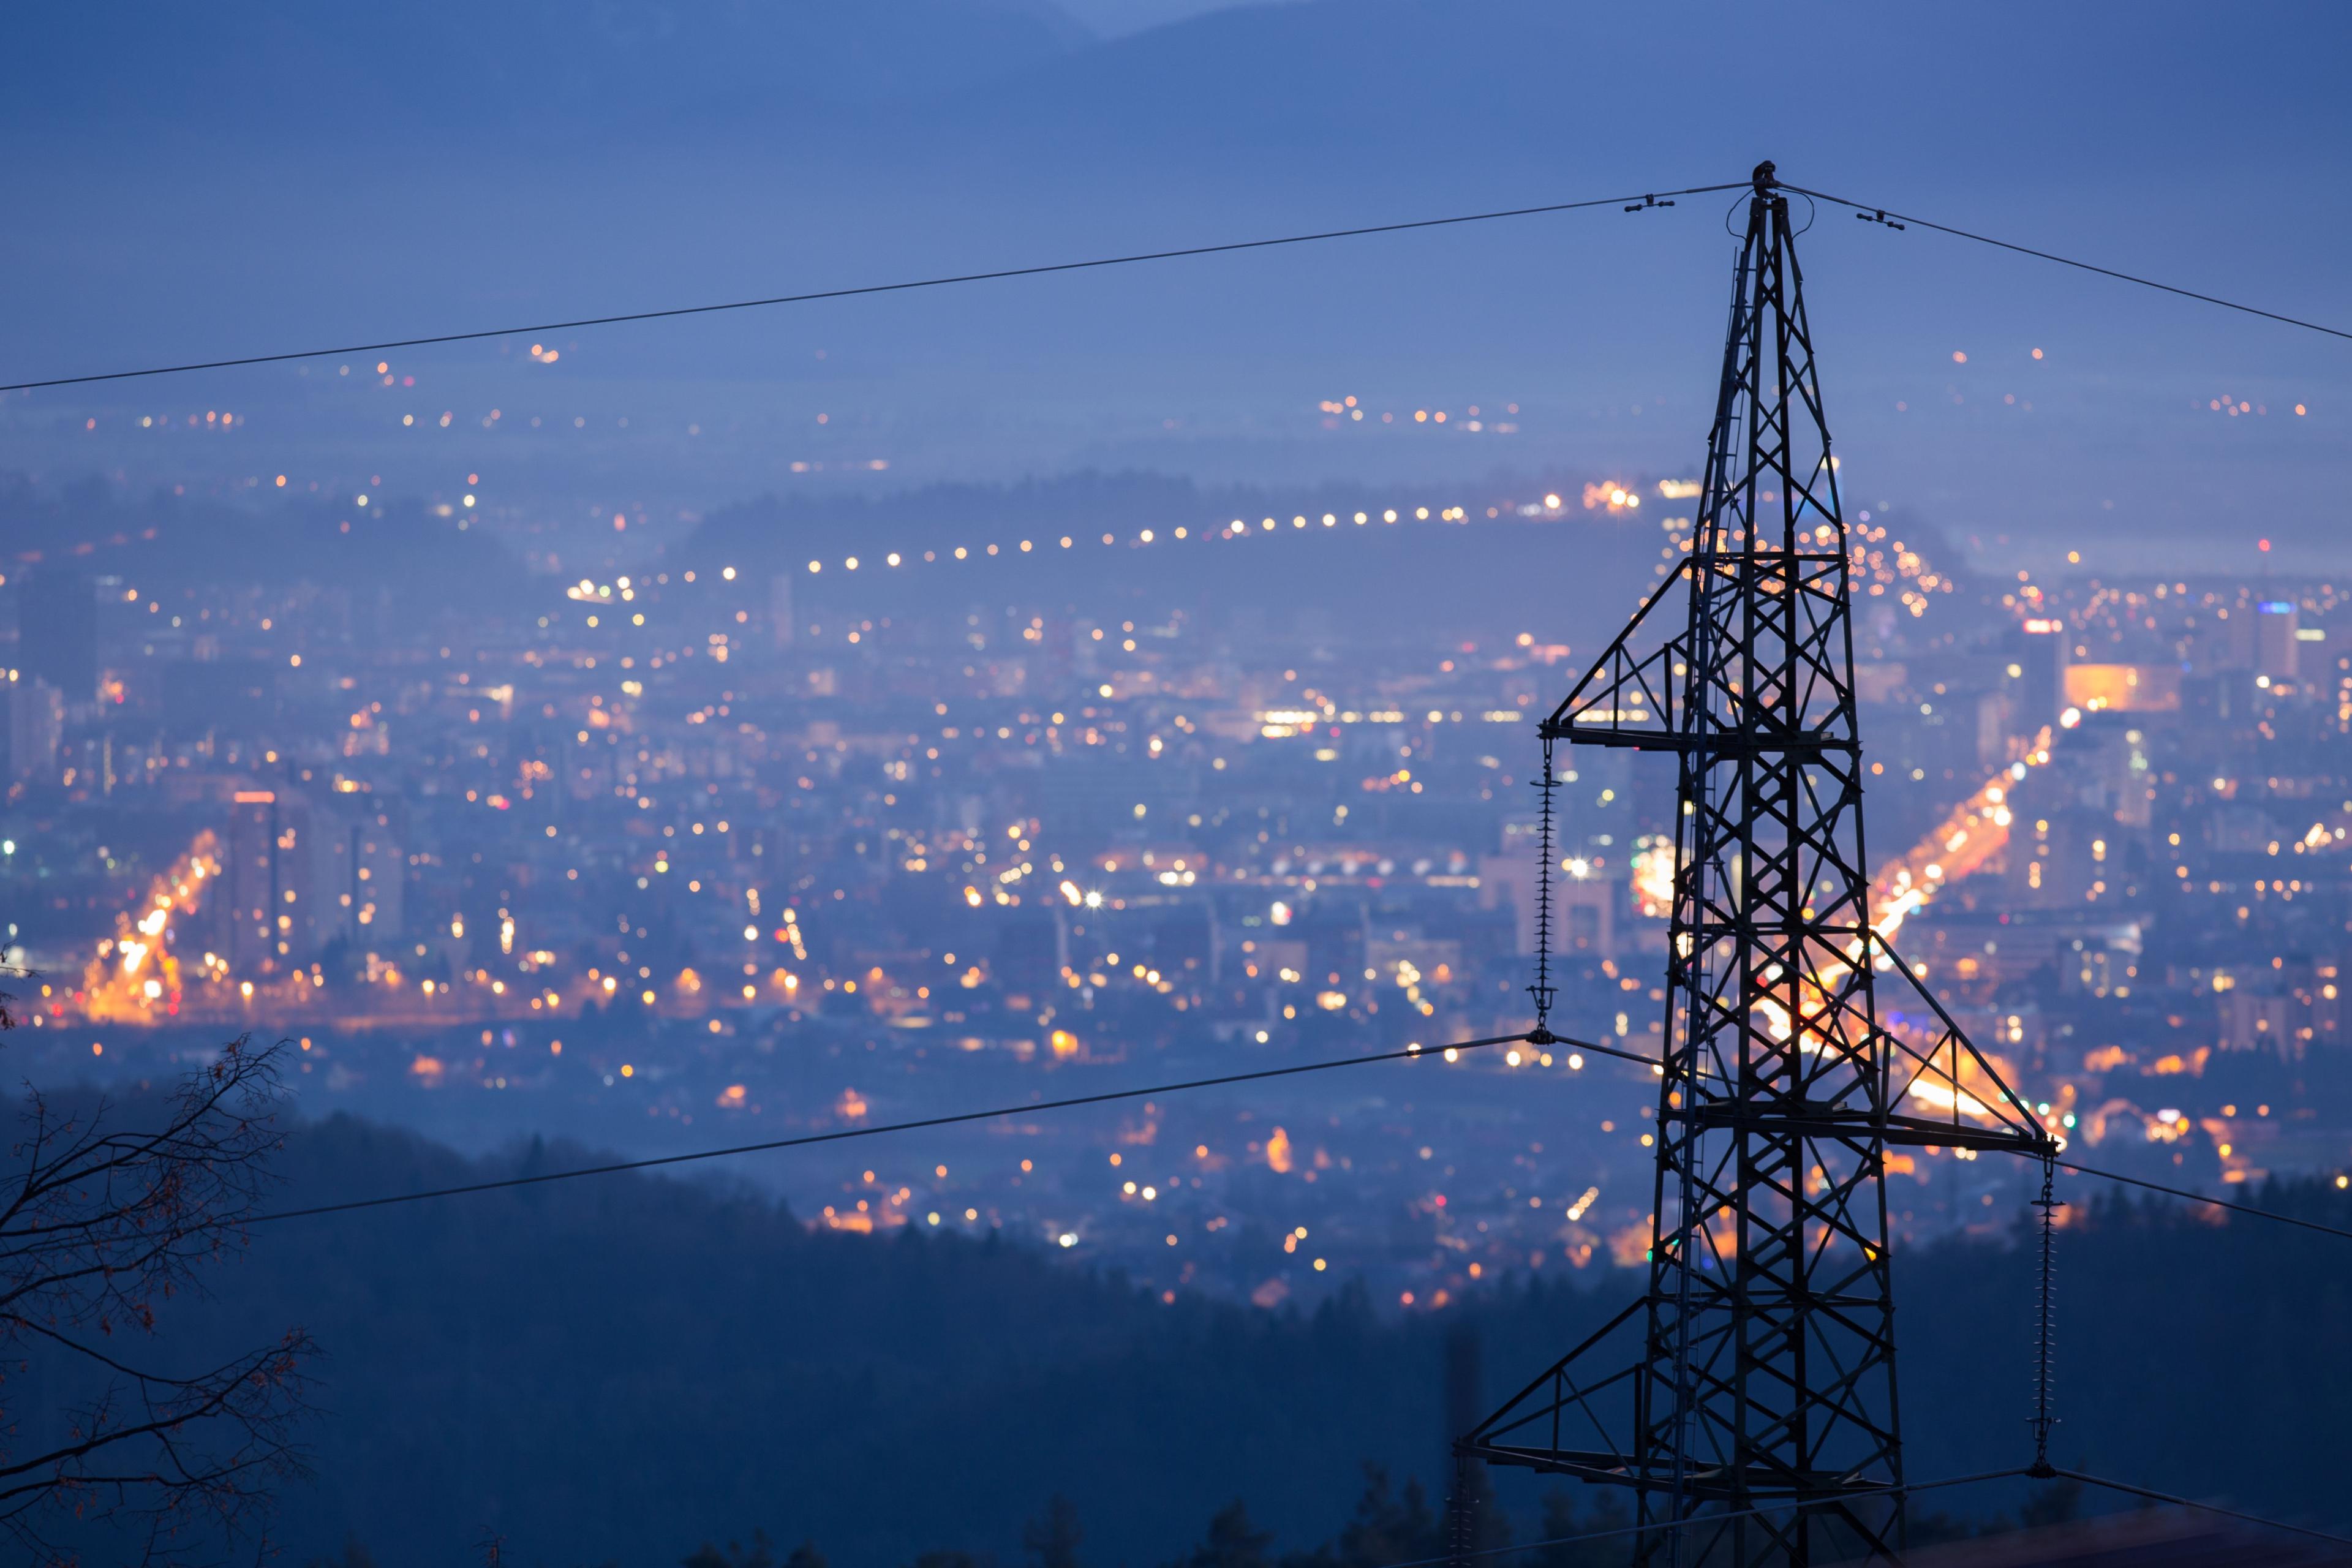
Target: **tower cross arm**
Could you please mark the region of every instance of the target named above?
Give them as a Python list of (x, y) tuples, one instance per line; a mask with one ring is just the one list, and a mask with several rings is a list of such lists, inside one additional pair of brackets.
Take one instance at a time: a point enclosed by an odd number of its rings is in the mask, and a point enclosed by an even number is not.
[(1684, 583), (1686, 563), (1660, 584), (1625, 627), (1541, 725), (1541, 735), (1548, 740), (1640, 748), (1672, 748), (1677, 743), (1681, 694), (1689, 659), (1686, 634), (1677, 630), (1645, 656), (1633, 651), (1638, 636), (1653, 614)]

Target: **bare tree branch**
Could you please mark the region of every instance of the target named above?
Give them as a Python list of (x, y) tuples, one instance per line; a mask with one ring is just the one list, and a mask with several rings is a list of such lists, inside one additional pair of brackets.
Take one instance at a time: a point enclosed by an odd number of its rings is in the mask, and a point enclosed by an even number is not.
[[(295, 1429), (308, 1407), (306, 1366), (316, 1348), (300, 1330), (195, 1372), (150, 1365), (133, 1347), (153, 1336), (163, 1304), (202, 1289), (202, 1271), (245, 1246), (244, 1224), (271, 1181), (281, 1046), (255, 1050), (241, 1037), (189, 1077), (139, 1126), (118, 1125), (118, 1109), (102, 1099), (62, 1111), (28, 1084), (0, 1179), (0, 1536), (40, 1562), (73, 1562), (85, 1542), (144, 1562), (184, 1562), (229, 1545), (260, 1546), (273, 1491), (305, 1468)], [(40, 1382), (68, 1392), (28, 1410), (9, 1379), (37, 1371)]]

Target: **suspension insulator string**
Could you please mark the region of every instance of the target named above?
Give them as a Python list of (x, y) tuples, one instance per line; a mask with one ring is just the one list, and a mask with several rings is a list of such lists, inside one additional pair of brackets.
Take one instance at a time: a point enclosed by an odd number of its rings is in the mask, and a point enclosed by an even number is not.
[(1466, 1568), (1473, 1557), (1479, 1554), (1474, 1551), (1475, 1531), (1474, 1516), (1475, 1500), (1472, 1491), (1473, 1459), (1457, 1442), (1452, 1491), (1448, 1497), (1446, 1511), (1447, 1561), (1450, 1568)]
[(2032, 1205), (2040, 1211), (2040, 1268), (2037, 1311), (2035, 1409), (2031, 1424), (2034, 1437), (2034, 1458), (2026, 1474), (2038, 1479), (2053, 1479), (2058, 1473), (2049, 1458), (2049, 1438), (2057, 1421), (2053, 1413), (2053, 1258), (2056, 1208), (2063, 1206), (2054, 1195), (2054, 1155), (2044, 1155), (2042, 1191)]
[(1542, 773), (1537, 785), (1540, 806), (1535, 914), (1536, 962), (1534, 983), (1528, 988), (1535, 1005), (1536, 1025), (1528, 1038), (1539, 1047), (1555, 1042), (1548, 1027), (1549, 1013), (1556, 994), (1549, 976), (1552, 915), (1552, 878), (1554, 867), (1554, 795), (1558, 783), (1554, 767), (1552, 737), (1548, 734), (1542, 740)]

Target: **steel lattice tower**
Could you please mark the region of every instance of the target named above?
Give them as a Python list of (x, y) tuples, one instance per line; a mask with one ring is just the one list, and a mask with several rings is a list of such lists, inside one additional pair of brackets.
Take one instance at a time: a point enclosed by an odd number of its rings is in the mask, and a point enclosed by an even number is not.
[[(1546, 741), (1670, 751), (1679, 758), (1678, 820), (1648, 1286), (1644, 1296), (1459, 1441), (1461, 1456), (1635, 1487), (1644, 1524), (1643, 1558), (1750, 1566), (1899, 1556), (1903, 1478), (1883, 1172), (1886, 1150), (1900, 1145), (2051, 1153), (2044, 1130), (1873, 926), (1861, 811), (1863, 769), (1853, 679), (1848, 545), (1785, 194), (1768, 162), (1754, 175), (1698, 513), (1689, 555), (1545, 723)], [(1687, 606), (1684, 627), (1661, 636), (1675, 596)]]

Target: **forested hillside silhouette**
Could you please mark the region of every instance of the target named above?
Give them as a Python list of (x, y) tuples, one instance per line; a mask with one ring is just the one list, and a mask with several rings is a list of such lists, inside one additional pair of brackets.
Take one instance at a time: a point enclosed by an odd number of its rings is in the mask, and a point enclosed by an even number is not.
[[(1376, 1568), (1432, 1554), (1444, 1489), (1443, 1339), (1466, 1317), (1482, 1337), (1490, 1393), (1534, 1373), (1636, 1289), (1630, 1273), (1507, 1280), (1455, 1310), (1403, 1316), (1349, 1288), (1311, 1310), (1272, 1312), (1185, 1297), (1172, 1303), (1014, 1237), (814, 1233), (775, 1202), (745, 1192), (625, 1174), (256, 1226), (248, 1254), (218, 1272), (212, 1299), (174, 1309), (174, 1336), (232, 1343), (256, 1321), (299, 1323), (322, 1348), (310, 1448), (317, 1479), (286, 1493), (277, 1531), (294, 1561), (457, 1562), (497, 1535), (509, 1563), (654, 1564), (808, 1549), (843, 1568), (1023, 1558), (1023, 1542), (1065, 1510), (1085, 1563)], [(2352, 1244), (2242, 1216), (2218, 1225), (2175, 1206), (2097, 1199), (2074, 1182), (2061, 1245), (2059, 1458), (2090, 1470), (2297, 1518), (2343, 1509), (2337, 1413), (2352, 1392)], [(2000, 1468), (2026, 1458), (2032, 1257), (1997, 1236), (1918, 1247), (1898, 1261), (1902, 1394), (1914, 1479)], [(537, 1143), (477, 1163), (410, 1134), (339, 1117), (291, 1131), (278, 1161), (289, 1205), (585, 1163), (586, 1151)], [(1614, 1494), (1497, 1473), (1488, 1539), (1540, 1540), (1614, 1519)], [(1936, 1493), (1946, 1524), (2053, 1505), (2021, 1491)], [(2317, 1184), (2251, 1194), (2251, 1201), (2347, 1223), (2352, 1202)], [(1616, 1561), (1551, 1553), (1549, 1568)]]

